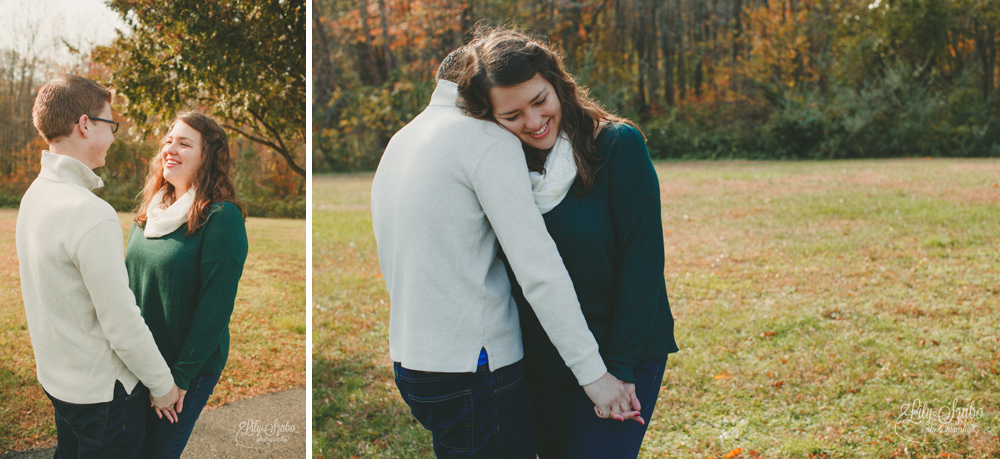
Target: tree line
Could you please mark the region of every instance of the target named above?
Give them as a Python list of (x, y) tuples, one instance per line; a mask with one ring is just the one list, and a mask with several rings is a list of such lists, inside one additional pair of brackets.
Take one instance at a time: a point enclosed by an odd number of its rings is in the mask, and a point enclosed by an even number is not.
[(447, 53), (466, 42), (475, 23), (512, 24), (549, 38), (565, 57), (568, 69), (607, 107), (640, 123), (654, 157), (683, 159), (704, 158), (815, 159), (914, 156), (1000, 156), (1000, 113), (997, 91), (1000, 86), (1000, 9), (993, 0), (504, 0), (422, 0), (318, 0), (313, 3), (313, 163), (316, 170), (373, 170), (389, 137), (422, 109), (432, 91), (434, 68)]
[[(234, 176), (238, 192), (253, 217), (305, 217), (305, 150), (306, 12), (305, 0), (250, 0), (234, 3), (220, 1), (114, 0), (107, 5), (122, 17), (127, 27), (113, 42), (82, 53), (75, 49), (79, 62), (60, 65), (30, 45), (0, 49), (0, 207), (16, 207), (28, 185), (38, 175), (40, 152), (46, 145), (32, 126), (31, 109), (37, 88), (58, 72), (78, 73), (115, 89), (118, 95), (113, 107), (114, 117), (122, 125), (108, 153), (107, 165), (96, 170), (107, 185), (97, 192), (120, 211), (133, 211), (151, 158), (158, 150), (158, 139), (165, 134), (170, 121), (181, 111), (198, 110), (215, 117), (228, 132), (235, 167)], [(35, 30), (27, 22), (26, 31)]]

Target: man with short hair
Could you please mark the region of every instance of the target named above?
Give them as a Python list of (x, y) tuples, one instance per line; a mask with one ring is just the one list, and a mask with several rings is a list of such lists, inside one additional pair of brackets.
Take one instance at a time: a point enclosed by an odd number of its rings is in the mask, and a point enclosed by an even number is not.
[(138, 458), (141, 452), (149, 403), (161, 408), (173, 407), (179, 396), (171, 374), (143, 320), (129, 286), (125, 267), (121, 224), (113, 208), (90, 191), (104, 185), (92, 169), (102, 166), (119, 124), (111, 119), (111, 91), (86, 78), (63, 74), (46, 83), (37, 93), (32, 112), (34, 126), (50, 147), (42, 152), (40, 173), (21, 200), (16, 227), (16, 243), (27, 322), (36, 361), (38, 379), (54, 407), (58, 441), (56, 457)]
[(523, 373), (523, 353), (518, 315), (504, 262), (498, 256), (500, 244), (540, 322), (589, 397), (606, 416), (613, 412), (632, 417), (630, 396), (623, 384), (607, 372), (596, 342), (586, 324), (573, 285), (534, 201), (522, 147), (518, 138), (495, 123), (466, 117), (456, 105), (458, 94), (456, 80), (466, 66), (462, 47), (444, 59), (437, 74), (438, 85), (427, 108), (392, 137), (380, 162), (372, 184), (371, 210), (381, 269), (390, 297), (389, 345), (399, 391), (415, 417), (431, 432), (437, 457), (535, 458), (537, 449), (531, 400)]

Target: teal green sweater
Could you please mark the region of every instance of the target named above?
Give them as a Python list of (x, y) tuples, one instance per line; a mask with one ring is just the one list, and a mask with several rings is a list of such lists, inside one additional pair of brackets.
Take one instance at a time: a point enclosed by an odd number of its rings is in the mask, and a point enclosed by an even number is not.
[[(543, 217), (573, 282), (585, 318), (600, 347), (600, 353), (610, 373), (621, 380), (634, 383), (633, 368), (637, 363), (678, 351), (673, 332), (673, 323), (664, 280), (664, 248), (660, 204), (659, 182), (641, 134), (631, 126), (619, 124), (604, 128), (597, 138), (598, 154), (605, 159), (589, 192), (582, 195), (583, 185), (579, 176), (562, 202)], [(565, 367), (516, 285), (513, 290), (520, 312), (526, 365), (537, 375), (559, 376), (565, 372)]]
[(214, 204), (203, 226), (191, 236), (186, 236), (187, 224), (162, 238), (146, 239), (142, 229), (134, 223), (130, 234), (125, 257), (130, 287), (134, 293), (142, 315), (162, 355), (170, 367), (175, 383), (182, 389), (187, 390), (191, 379), (201, 373), (220, 373), (226, 364), (229, 348), (229, 323), (248, 250), (248, 242), (244, 220), (238, 208), (233, 203), (224, 202)]

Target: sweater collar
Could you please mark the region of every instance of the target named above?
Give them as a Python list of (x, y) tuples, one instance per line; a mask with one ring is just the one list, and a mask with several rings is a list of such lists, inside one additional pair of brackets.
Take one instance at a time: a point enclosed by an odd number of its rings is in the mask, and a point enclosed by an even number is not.
[(456, 106), (456, 103), (459, 96), (457, 83), (445, 80), (439, 80), (436, 88), (432, 94), (430, 104), (428, 105), (437, 105)]
[(83, 163), (76, 159), (69, 156), (52, 153), (46, 150), (42, 152), (40, 177), (53, 181), (64, 182), (71, 182), (87, 188), (89, 190), (93, 190), (104, 186), (102, 179)]

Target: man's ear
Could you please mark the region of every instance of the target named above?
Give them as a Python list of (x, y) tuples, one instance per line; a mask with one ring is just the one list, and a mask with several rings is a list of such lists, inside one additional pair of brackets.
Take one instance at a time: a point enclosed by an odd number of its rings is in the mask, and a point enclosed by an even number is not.
[(83, 138), (89, 138), (89, 115), (84, 114), (79, 117), (77, 122), (74, 126), (74, 131), (79, 133)]

